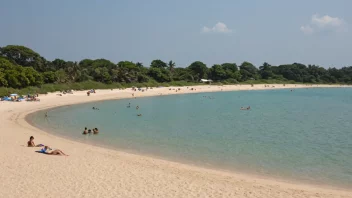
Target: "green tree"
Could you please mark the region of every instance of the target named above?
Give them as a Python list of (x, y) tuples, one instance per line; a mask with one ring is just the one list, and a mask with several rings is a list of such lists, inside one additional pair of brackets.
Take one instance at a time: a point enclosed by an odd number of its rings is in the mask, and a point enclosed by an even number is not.
[(138, 62), (136, 64), (137, 67), (142, 68), (144, 67), (143, 64), (144, 63)]
[(17, 88), (21, 88), (22, 86), (21, 82), (20, 81), (20, 73), (18, 71), (14, 70), (8, 70), (5, 77), (7, 81), (10, 86), (10, 87)]
[(170, 72), (164, 68), (153, 67), (149, 69), (148, 74), (148, 75), (154, 79), (158, 82), (169, 82), (171, 81), (170, 76)]
[(210, 77), (211, 79), (217, 81), (221, 81), (226, 79), (227, 77), (226, 71), (224, 70), (223, 66), (219, 65), (220, 64), (217, 64), (213, 65), (210, 69), (210, 73), (209, 71)]
[(192, 75), (191, 75), (189, 70), (185, 68), (175, 68), (174, 71), (173, 76), (172, 74), (173, 80), (178, 81), (187, 81), (191, 82), (195, 80), (194, 79)]
[(54, 83), (58, 81), (58, 79), (55, 72), (51, 71), (47, 71), (49, 72), (45, 72), (44, 71), (43, 76), (44, 83)]
[(243, 62), (240, 67), (241, 80), (244, 81), (252, 79), (258, 79), (259, 75), (258, 77), (258, 69), (251, 63), (247, 62)]
[(157, 60), (153, 60), (151, 63), (150, 67), (153, 68), (166, 68), (167, 66), (168, 65), (164, 62), (158, 59)]
[(134, 82), (139, 82), (138, 78), (141, 73), (142, 67), (140, 66), (138, 66), (132, 62), (128, 61), (121, 61), (117, 64), (118, 66), (117, 70), (115, 73), (116, 75), (115, 80), (121, 82), (125, 82), (129, 83)]
[(191, 73), (194, 79), (194, 81), (199, 81), (201, 79), (206, 79), (208, 76), (208, 69), (206, 65), (202, 62), (198, 61), (194, 62), (188, 67), (188, 69)]
[(238, 69), (238, 67), (236, 63), (225, 63), (221, 65), (223, 69), (224, 69), (226, 73), (226, 77), (224, 78), (232, 80), (233, 81), (238, 81), (236, 82), (240, 81), (241, 77), (241, 75)]
[(259, 73), (262, 79), (271, 79), (275, 76), (271, 68), (271, 65), (265, 62), (264, 62), (262, 66), (259, 67)]
[(43, 84), (44, 82), (42, 75), (35, 70), (31, 67), (26, 67), (21, 70), (23, 70), (22, 72), (27, 79), (29, 80), (29, 84), (27, 85), (34, 86), (38, 86)]
[(66, 73), (63, 69), (61, 69), (57, 71), (56, 70), (55, 74), (57, 81), (57, 83), (65, 83), (69, 81), (68, 79), (69, 79)]
[(0, 55), (1, 55), (7, 58), (17, 64), (23, 66), (31, 66), (36, 70), (42, 72), (46, 71), (46, 60), (37, 53), (27, 47), (14, 45), (8, 45), (8, 46), (1, 48)]
[(66, 69), (66, 61), (65, 61), (61, 59), (54, 59), (56, 60), (52, 61), (52, 66), (56, 72), (56, 70), (58, 70), (62, 69)]
[(77, 81), (77, 79), (79, 79), (81, 74), (81, 70), (78, 63), (76, 62), (68, 61), (70, 62), (66, 62), (65, 72), (66, 72), (70, 81), (73, 82)]
[(176, 65), (175, 62), (174, 63), (171, 59), (168, 64), (169, 71), (172, 73), (174, 72), (174, 69)]

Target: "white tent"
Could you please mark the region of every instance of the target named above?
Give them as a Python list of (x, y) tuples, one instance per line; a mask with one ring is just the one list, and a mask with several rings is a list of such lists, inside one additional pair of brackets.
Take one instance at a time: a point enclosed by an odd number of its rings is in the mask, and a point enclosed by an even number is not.
[(207, 83), (205, 82), (210, 82), (208, 83), (213, 82), (212, 80), (208, 79), (201, 79), (200, 82)]

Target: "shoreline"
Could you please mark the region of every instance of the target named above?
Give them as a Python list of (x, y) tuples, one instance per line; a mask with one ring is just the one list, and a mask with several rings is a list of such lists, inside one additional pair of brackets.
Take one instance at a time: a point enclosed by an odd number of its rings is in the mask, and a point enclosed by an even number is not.
[[(156, 159), (190, 166), (195, 167), (228, 173), (229, 174), (239, 174), (253, 178), (258, 178), (266, 180), (271, 180), (285, 183), (296, 184), (300, 184), (315, 187), (321, 187), (333, 189), (338, 190), (350, 190), (352, 186), (344, 185), (340, 185), (319, 181), (304, 180), (286, 177), (275, 176), (268, 174), (263, 174), (256, 172), (243, 169), (239, 170), (236, 168), (232, 169), (218, 166), (213, 164), (206, 164), (199, 162), (195, 162), (191, 160), (187, 159), (178, 159), (147, 152), (138, 151), (131, 149), (124, 148), (104, 145), (100, 143), (89, 142), (85, 142), (84, 140), (75, 138), (60, 134), (61, 135), (55, 135), (55, 133), (44, 127), (40, 127), (40, 124), (36, 125), (29, 117), (30, 116), (37, 113), (41, 111), (45, 111), (49, 112), (54, 109), (73, 106), (69, 104), (67, 105), (52, 107), (32, 112), (26, 115), (24, 119), (32, 126), (39, 129), (44, 132), (61, 138), (80, 143), (102, 148), (115, 151), (122, 152), (129, 154), (143, 156)], [(73, 105), (101, 102), (113, 100), (118, 100), (129, 99), (127, 98), (122, 98), (118, 99), (114, 99), (100, 100), (90, 101), (82, 103), (74, 104)], [(184, 93), (183, 94), (192, 94), (205, 93), (222, 92), (220, 91), (212, 91), (210, 92)], [(319, 89), (323, 87), (313, 87), (309, 89)], [(142, 98), (149, 97), (161, 97), (157, 95), (158, 96), (145, 96)], [(243, 91), (259, 91), (257, 90), (240, 90)], [(338, 87), (327, 87), (330, 88), (340, 88)], [(274, 90), (272, 89), (265, 89), (268, 90)], [(171, 96), (169, 95), (162, 95), (165, 96)], [(232, 92), (230, 90), (226, 92)], [(183, 93), (181, 93), (176, 95), (179, 95)]]
[[(218, 195), (219, 192), (229, 192), (226, 196), (241, 195), (247, 197), (257, 195), (263, 197), (274, 197), (284, 194), (288, 197), (307, 197), (313, 195), (319, 194), (324, 197), (339, 196), (352, 197), (352, 192), (348, 189), (342, 189), (329, 186), (291, 183), (290, 181), (282, 181), (276, 178), (263, 178), (246, 174), (239, 172), (230, 172), (222, 170), (217, 170), (176, 162), (144, 155), (140, 155), (123, 151), (109, 149), (57, 136), (52, 133), (43, 131), (28, 123), (26, 118), (37, 111), (82, 103), (121, 99), (126, 98), (131, 98), (131, 93), (136, 93), (136, 97), (159, 96), (158, 90), (164, 93), (162, 95), (197, 93), (216, 92), (222, 87), (226, 91), (258, 90), (277, 89), (315, 88), (334, 87), (338, 88), (351, 86), (342, 86), (320, 85), (316, 86), (296, 85), (292, 85), (269, 87), (263, 87), (263, 85), (256, 85), (252, 87), (249, 85), (233, 86), (229, 85), (225, 86), (203, 85), (205, 86), (192, 86), (198, 90), (183, 92), (186, 87), (182, 87), (182, 92), (174, 92), (170, 92), (169, 87), (159, 88), (155, 88), (146, 92), (133, 92), (129, 90), (97, 90), (97, 94), (87, 97), (84, 92), (76, 92), (72, 95), (58, 96), (54, 93), (39, 97), (43, 101), (36, 103), (30, 103), (26, 102), (18, 103), (0, 103), (1, 113), (12, 114), (7, 117), (10, 121), (4, 124), (14, 128), (16, 127), (23, 130), (11, 135), (26, 137), (31, 134), (40, 139), (47, 139), (50, 144), (57, 148), (61, 149), (70, 155), (69, 157), (56, 157), (39, 155), (34, 152), (32, 148), (21, 148), (22, 151), (37, 159), (44, 160), (47, 166), (51, 163), (47, 161), (54, 158), (54, 161), (75, 161), (75, 165), (82, 163), (91, 162), (96, 165), (100, 161), (112, 161), (117, 158), (122, 157), (124, 158), (117, 161), (127, 164), (124, 168), (132, 172), (131, 167), (127, 166), (137, 164), (137, 168), (156, 167), (156, 169), (148, 169), (147, 173), (155, 177), (154, 172), (159, 172), (161, 177), (159, 182), (152, 179), (145, 178), (145, 180), (129, 183), (133, 186), (138, 186), (146, 181), (152, 184), (156, 183), (165, 185), (170, 188), (175, 188), (175, 197), (181, 196), (194, 191), (181, 184), (200, 176), (201, 180), (198, 180), (193, 184), (201, 188), (207, 187), (213, 190), (202, 195)], [(122, 195), (129, 197), (138, 196), (136, 195), (142, 190), (132, 191), (137, 194), (128, 194), (124, 189), (119, 189), (122, 191), (107, 195), (108, 197)], [(162, 189), (155, 189), (153, 196), (146, 192), (138, 195), (143, 196), (152, 197), (161, 191), (161, 195), (168, 196)], [(99, 155), (93, 157), (86, 153), (80, 150), (98, 151)], [(174, 179), (183, 176), (181, 179), (176, 179), (179, 183), (176, 184), (174, 180), (169, 181), (162, 178), (170, 176), (170, 171)], [(10, 104), (9, 106), (18, 107), (14, 110), (3, 108), (5, 104)], [(224, 184), (213, 188), (209, 184), (214, 185), (214, 181)], [(0, 134), (0, 145), (3, 146), (4, 142), (2, 141), (4, 134)], [(9, 190), (0, 186), (0, 191), (5, 192)], [(54, 100), (45, 102), (42, 98), (48, 99), (52, 98)], [(17, 141), (25, 143), (26, 139), (20, 139)], [(114, 186), (113, 182), (105, 184), (108, 186)], [(88, 195), (95, 196), (94, 191)], [(61, 98), (69, 98), (63, 102)], [(116, 93), (122, 94), (116, 98)], [(77, 157), (83, 154), (85, 158)], [(19, 108), (19, 106), (24, 106), (28, 108)], [(0, 118), (3, 121), (6, 116)], [(31, 169), (38, 171), (36, 167)], [(231, 185), (234, 181), (237, 185)], [(20, 153), (19, 157), (24, 157)], [(1, 162), (0, 167), (4, 167)], [(103, 175), (108, 177), (105, 172)], [(59, 192), (58, 196), (63, 195)], [(203, 181), (207, 179), (208, 183)], [(1, 158), (3, 154), (1, 151)], [(140, 186), (141, 189), (145, 188)]]

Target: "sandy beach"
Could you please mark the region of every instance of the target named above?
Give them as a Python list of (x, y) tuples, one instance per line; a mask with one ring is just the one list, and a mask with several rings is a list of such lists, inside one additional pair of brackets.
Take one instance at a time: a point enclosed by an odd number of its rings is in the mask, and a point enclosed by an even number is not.
[[(264, 198), (285, 197), (352, 197), (352, 191), (330, 187), (310, 185), (253, 176), (240, 173), (207, 169), (185, 164), (98, 147), (77, 142), (59, 137), (36, 128), (29, 124), (25, 118), (30, 113), (44, 109), (87, 102), (125, 98), (131, 98), (133, 92), (135, 97), (140, 97), (203, 92), (275, 89), (283, 88), (287, 89), (325, 87), (342, 87), (335, 85), (285, 85), (266, 85), (237, 85), (217, 86), (213, 85), (193, 86), (194, 90), (184, 87), (176, 92), (177, 87), (167, 87), (150, 89), (144, 92), (138, 91), (134, 93), (131, 89), (119, 90), (97, 90), (97, 94), (86, 95), (86, 91), (78, 91), (73, 94), (65, 94), (59, 97), (56, 92), (45, 95), (39, 95), (41, 102), (0, 102), (0, 189), (1, 197), (94, 197), (227, 197), (260, 197)], [(36, 145), (40, 143), (63, 150), (69, 157), (53, 156), (36, 153), (39, 148), (28, 148), (26, 144), (30, 136), (34, 136)]]

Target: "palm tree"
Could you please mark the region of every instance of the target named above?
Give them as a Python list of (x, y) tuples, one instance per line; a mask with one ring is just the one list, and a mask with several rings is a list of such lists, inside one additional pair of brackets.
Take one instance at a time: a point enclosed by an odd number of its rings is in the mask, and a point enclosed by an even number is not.
[(138, 67), (143, 67), (143, 63), (139, 62), (137, 62), (136, 65)]
[(168, 64), (169, 69), (172, 74), (174, 70), (174, 69), (176, 65), (175, 66), (175, 61), (174, 63), (171, 59)]
[(79, 78), (81, 73), (80, 70), (79, 64), (76, 62), (67, 62), (67, 71), (69, 76), (73, 83), (74, 82), (75, 82), (77, 78)]

